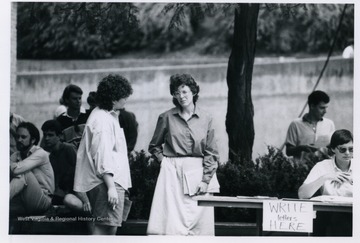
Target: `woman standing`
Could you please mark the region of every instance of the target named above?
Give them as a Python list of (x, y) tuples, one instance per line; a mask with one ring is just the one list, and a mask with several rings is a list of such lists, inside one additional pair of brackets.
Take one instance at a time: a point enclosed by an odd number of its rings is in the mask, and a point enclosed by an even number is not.
[(154, 134), (149, 146), (149, 152), (153, 154), (161, 165), (153, 199), (147, 232), (148, 234), (165, 235), (214, 235), (214, 207), (197, 207), (197, 201), (192, 198), (196, 195), (204, 195), (210, 193), (219, 192), (219, 185), (215, 173), (218, 166), (219, 158), (211, 116), (197, 106), (196, 102), (199, 96), (199, 87), (193, 78), (187, 74), (176, 74), (170, 77), (170, 90), (175, 107), (163, 113), (159, 117)]
[[(128, 80), (121, 76), (117, 75), (107, 75), (98, 85), (96, 95), (96, 100), (97, 106), (91, 113), (87, 121), (77, 154), (77, 159), (74, 183), (74, 191), (79, 192), (86, 192), (90, 205), (90, 210), (95, 220), (92, 234), (107, 235), (115, 235), (118, 227), (120, 227), (125, 219), (129, 209), (125, 204), (128, 199), (128, 190), (131, 186), (131, 181), (129, 163), (127, 155), (127, 148), (124, 133), (118, 122), (118, 113), (124, 106), (128, 97), (132, 94), (133, 90)], [(88, 205), (87, 201), (83, 201), (84, 206)]]

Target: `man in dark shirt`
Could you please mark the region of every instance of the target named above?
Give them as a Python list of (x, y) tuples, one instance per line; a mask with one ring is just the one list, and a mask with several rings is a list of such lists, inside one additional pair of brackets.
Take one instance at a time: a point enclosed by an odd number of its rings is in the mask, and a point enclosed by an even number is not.
[(44, 149), (50, 153), (49, 157), (52, 167), (54, 171), (55, 181), (55, 191), (53, 197), (52, 204), (59, 205), (63, 204), (63, 199), (66, 194), (72, 192), (74, 181), (74, 175), (76, 163), (76, 149), (74, 145), (60, 141), (60, 137), (62, 128), (59, 122), (55, 120), (48, 120), (43, 124), (41, 128), (43, 132), (44, 136)]
[(62, 98), (66, 107), (67, 105), (67, 111), (56, 119), (61, 124), (62, 128), (62, 140), (69, 143), (74, 144), (77, 148), (81, 139), (82, 133), (87, 120), (90, 113), (85, 111), (81, 106), (82, 102), (82, 96), (83, 92), (79, 86), (73, 84), (69, 84), (64, 90)]

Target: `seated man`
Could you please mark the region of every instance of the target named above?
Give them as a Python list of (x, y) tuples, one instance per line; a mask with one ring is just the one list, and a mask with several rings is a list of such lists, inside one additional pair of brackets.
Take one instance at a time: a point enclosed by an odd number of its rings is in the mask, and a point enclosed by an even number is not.
[(38, 129), (31, 123), (22, 121), (16, 129), (17, 137), (16, 143), (18, 151), (12, 154), (10, 158), (10, 171), (11, 175), (10, 188), (10, 216), (23, 215), (39, 214), (43, 213), (49, 209), (51, 205), (51, 198), (54, 191), (54, 175), (52, 167), (49, 161), (48, 153), (41, 148), (37, 146), (40, 136)]
[[(44, 134), (44, 149), (50, 152), (49, 158), (54, 171), (55, 181), (55, 190), (53, 199), (51, 204), (59, 205), (63, 204), (69, 208), (78, 211), (90, 211), (90, 207), (83, 207), (82, 201), (79, 200), (79, 198), (84, 201), (84, 205), (85, 204), (89, 203), (86, 194), (76, 193), (73, 191), (75, 167), (76, 165), (76, 149), (74, 145), (60, 141), (61, 130), (61, 126), (58, 121), (54, 120), (47, 120), (42, 126), (42, 130)], [(66, 195), (66, 200), (63, 199)]]
[(62, 128), (58, 121), (54, 120), (48, 120), (43, 124), (41, 128), (43, 132), (44, 145), (44, 149), (50, 153), (49, 157), (52, 167), (54, 171), (55, 183), (55, 190), (53, 198), (52, 203), (56, 205), (63, 204), (63, 199), (66, 194), (72, 191), (74, 179), (74, 174), (76, 163), (76, 149), (74, 145), (66, 143), (61, 142), (60, 139)]
[(324, 91), (313, 91), (308, 97), (309, 112), (305, 114), (302, 118), (298, 118), (292, 121), (288, 129), (285, 145), (286, 145), (286, 155), (294, 157), (295, 162), (303, 162), (307, 161), (316, 162), (330, 157), (329, 152), (326, 148), (330, 141), (331, 136), (335, 130), (335, 125), (332, 121), (324, 117), (330, 98)]
[(82, 101), (81, 102), (83, 92), (80, 87), (76, 86), (77, 85), (69, 84), (64, 90), (62, 98), (66, 107), (67, 107), (67, 111), (56, 119), (62, 126), (62, 133), (63, 141), (74, 144), (77, 148), (81, 139), (84, 128), (89, 115), (81, 105)]

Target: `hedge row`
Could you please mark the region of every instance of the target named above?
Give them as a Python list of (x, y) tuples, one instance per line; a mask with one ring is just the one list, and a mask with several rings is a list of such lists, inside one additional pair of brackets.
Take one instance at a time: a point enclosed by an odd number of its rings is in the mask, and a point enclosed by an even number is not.
[[(218, 179), (221, 186), (219, 196), (236, 196), (240, 195), (247, 196), (254, 196), (258, 195), (282, 198), (297, 198), (297, 190), (306, 177), (312, 165), (307, 164), (295, 164), (279, 150), (273, 147), (269, 146), (268, 151), (265, 155), (259, 157), (254, 161), (230, 161), (219, 166), (217, 173)], [(160, 168), (159, 164), (153, 160), (143, 151), (136, 152), (130, 156), (130, 164), (133, 186), (130, 191), (130, 197), (133, 202), (133, 207), (129, 216), (130, 219), (149, 219), (151, 204), (157, 178)], [(255, 222), (255, 211), (250, 209), (215, 208), (215, 220), (219, 222), (232, 222), (236, 221), (247, 222)]]

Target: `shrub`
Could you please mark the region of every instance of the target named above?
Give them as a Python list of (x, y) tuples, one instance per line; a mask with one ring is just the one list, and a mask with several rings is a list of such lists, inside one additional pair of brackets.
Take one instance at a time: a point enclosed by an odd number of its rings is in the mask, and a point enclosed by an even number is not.
[(132, 188), (130, 188), (130, 199), (133, 202), (131, 210), (129, 215), (129, 219), (148, 219), (150, 214), (150, 210), (153, 196), (157, 179), (160, 168), (160, 164), (153, 160), (152, 160), (150, 156), (146, 154), (144, 150), (139, 151), (141, 152), (135, 152), (131, 155), (129, 157), (130, 168), (132, 180)]
[(256, 169), (260, 180), (264, 180), (263, 183), (268, 185), (267, 190), (261, 191), (262, 194), (269, 196), (274, 196), (280, 198), (290, 197), (291, 198), (297, 198), (297, 192), (302, 183), (305, 179), (310, 170), (313, 165), (308, 162), (301, 164), (295, 163), (289, 158), (284, 155), (279, 149), (269, 146), (268, 147), (268, 153), (256, 159)]
[[(220, 186), (220, 196), (254, 196), (258, 195), (265, 196), (283, 198), (297, 198), (297, 191), (309, 172), (311, 165), (307, 164), (295, 164), (278, 149), (268, 145), (268, 153), (256, 159), (255, 162), (250, 161), (240, 162), (229, 162), (219, 167), (217, 173)], [(255, 220), (255, 210), (245, 209), (221, 208), (216, 208), (215, 213), (216, 221), (239, 221), (246, 222)]]

